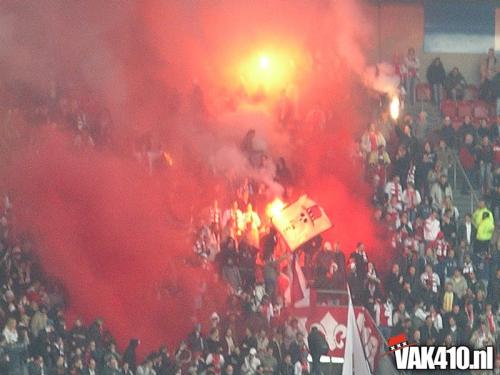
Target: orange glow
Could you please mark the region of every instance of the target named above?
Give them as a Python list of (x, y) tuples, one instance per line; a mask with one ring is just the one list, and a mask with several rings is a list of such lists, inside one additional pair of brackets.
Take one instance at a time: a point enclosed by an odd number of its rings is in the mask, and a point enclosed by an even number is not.
[(300, 60), (299, 55), (291, 49), (282, 49), (268, 48), (264, 53), (261, 49), (242, 57), (237, 66), (238, 71), (237, 73), (243, 86), (251, 93), (259, 92), (263, 91), (267, 94), (276, 94), (285, 89), (291, 84), (295, 82), (297, 74), (297, 61)]
[(273, 202), (269, 203), (266, 207), (266, 215), (270, 218), (272, 218), (279, 215), (285, 206), (286, 206), (285, 203), (278, 198), (276, 198)]
[(163, 152), (163, 155), (164, 159), (168, 166), (172, 166), (174, 162), (173, 163), (173, 159), (171, 155), (167, 152)]
[(391, 117), (393, 120), (397, 120), (399, 116), (400, 108), (400, 101), (398, 96), (394, 96), (391, 101), (390, 106), (390, 113)]

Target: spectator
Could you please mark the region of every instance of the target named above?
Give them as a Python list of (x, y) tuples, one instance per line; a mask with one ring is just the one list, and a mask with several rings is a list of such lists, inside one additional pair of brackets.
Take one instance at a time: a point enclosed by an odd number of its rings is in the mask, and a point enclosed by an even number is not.
[(481, 144), (478, 148), (477, 155), (477, 161), (479, 165), (480, 176), (479, 181), (482, 194), (485, 195), (489, 194), (492, 187), (493, 179), (492, 169), (493, 165), (493, 148), (487, 135), (482, 138)]
[[(43, 357), (42, 356), (38, 356), (34, 358), (33, 362), (31, 362), (28, 369), (29, 371), (29, 375), (42, 375), (49, 374), (48, 370), (44, 363)], [(84, 375), (96, 375), (96, 374), (94, 369), (94, 372), (89, 371), (89, 369), (85, 369), (87, 370), (84, 370)]]
[(464, 243), (466, 246), (466, 250), (471, 250), (476, 237), (476, 227), (472, 223), (471, 215), (467, 213), (464, 217), (464, 222), (460, 227), (458, 235), (459, 241)]
[(439, 108), (441, 101), (442, 91), (443, 87), (446, 77), (446, 73), (444, 69), (443, 65), (439, 57), (436, 57), (429, 66), (427, 70), (427, 79), (432, 89), (432, 98), (435, 105)]
[(321, 356), (327, 354), (329, 350), (328, 344), (323, 334), (319, 332), (318, 328), (313, 326), (308, 336), (308, 346), (312, 359), (312, 365), (311, 374), (321, 374), (320, 361)]
[(132, 371), (135, 371), (137, 366), (136, 354), (136, 350), (139, 344), (139, 340), (137, 339), (131, 339), (124, 353), (123, 360), (123, 362), (128, 364), (128, 365)]
[[(475, 172), (476, 164), (476, 152), (474, 148), (474, 137), (470, 134), (465, 135), (465, 141), (460, 150), (460, 161), (463, 167), (468, 180), (470, 184), (474, 187), (476, 183), (476, 176)], [(465, 182), (462, 187), (462, 193), (466, 193), (469, 188), (467, 182)]]
[(432, 317), (429, 315), (427, 315), (425, 321), (424, 325), (420, 328), (421, 338), (421, 342), (425, 345), (434, 345), (436, 342), (438, 337), (438, 333), (436, 329), (433, 324)]
[(476, 252), (480, 254), (488, 252), (491, 239), (492, 238), (494, 229), (495, 229), (493, 217), (490, 211), (483, 212), (480, 220), (478, 223), (477, 228), (476, 243), (474, 248)]
[(489, 48), (487, 57), (481, 62), (480, 73), (481, 82), (479, 93), (479, 97), (484, 100), (488, 101), (492, 101), (496, 95), (493, 81), (498, 71), (497, 60), (495, 56), (494, 48)]
[(138, 366), (137, 370), (136, 375), (156, 375), (156, 373), (153, 368), (153, 361), (150, 359), (145, 360), (142, 365)]
[(205, 362), (208, 367), (211, 368), (216, 375), (221, 375), (222, 369), (224, 365), (225, 361), (224, 357), (221, 352), (222, 352), (222, 347), (220, 346), (219, 345), (215, 352), (211, 352), (208, 354)]
[(370, 174), (373, 178), (377, 177), (377, 179), (382, 186), (385, 186), (387, 178), (387, 169), (391, 162), (390, 158), (383, 145), (380, 145), (377, 151), (370, 153), (368, 159), (368, 163), (371, 169)]
[(467, 282), (465, 278), (462, 274), (459, 268), (455, 268), (453, 276), (450, 281), (452, 286), (452, 289), (455, 295), (461, 300), (465, 297), (467, 290), (467, 286), (468, 288)]
[(448, 283), (447, 282), (445, 291), (442, 298), (442, 310), (443, 314), (447, 314), (451, 313), (454, 305), (458, 300), (458, 298), (454, 292), (453, 291), (453, 285), (452, 283)]
[(447, 142), (444, 138), (439, 140), (439, 144), (436, 150), (436, 156), (437, 160), (441, 165), (445, 174), (450, 175), (451, 168), (454, 163), (454, 157), (453, 152), (448, 146)]
[[(393, 176), (394, 174), (393, 180), (394, 182), (394, 177), (398, 176), (398, 183), (401, 182), (402, 186), (406, 186), (409, 173), (411, 167), (412, 161), (407, 149), (404, 145), (399, 145), (397, 153), (395, 160), (393, 164)], [(387, 184), (385, 191), (387, 195)]]
[(238, 266), (234, 263), (234, 259), (230, 256), (227, 260), (226, 264), (223, 265), (222, 272), (223, 277), (233, 289), (234, 291), (239, 292), (242, 287), (242, 281), (240, 273)]
[(257, 355), (257, 351), (254, 347), (250, 348), (248, 354), (244, 359), (244, 361), (241, 369), (242, 375), (256, 375), (257, 373), (257, 368), (262, 365), (261, 364), (261, 360), (257, 358), (256, 353)]
[(455, 346), (463, 344), (465, 342), (464, 338), (464, 334), (462, 330), (457, 326), (456, 321), (454, 317), (450, 317), (448, 323), (448, 328), (445, 332), (445, 335), (450, 335), (452, 344), (453, 345)]
[(276, 359), (273, 355), (273, 349), (270, 347), (268, 347), (260, 354), (261, 364), (263, 368), (264, 374), (269, 375), (275, 375), (278, 369), (278, 363)]
[(473, 333), (470, 341), (472, 345), (475, 349), (482, 349), (488, 346), (490, 346), (494, 344), (494, 339), (487, 326), (485, 322), (481, 322), (479, 328)]
[(361, 146), (363, 151), (366, 156), (373, 152), (377, 152), (380, 146), (386, 146), (386, 141), (384, 137), (381, 132), (376, 129), (376, 124), (372, 122), (369, 125), (367, 131), (364, 132), (361, 139)]
[(447, 96), (453, 100), (457, 101), (458, 100), (462, 100), (464, 97), (466, 82), (464, 78), (457, 67), (454, 67), (451, 72), (447, 76), (444, 84), (447, 94)]
[(488, 285), (488, 300), (492, 305), (495, 311), (499, 310), (498, 309), (499, 304), (500, 300), (500, 267), (497, 266), (494, 276), (493, 276), (491, 281)]
[(439, 131), (439, 136), (445, 141), (446, 145), (452, 148), (452, 149), (456, 149), (457, 145), (457, 138), (456, 140), (457, 135), (455, 130), (452, 125), (451, 119), (448, 115), (444, 119), (442, 128)]
[(427, 241), (434, 241), (436, 240), (441, 229), (439, 220), (437, 218), (437, 213), (434, 209), (429, 216), (425, 221), (424, 228), (424, 239)]
[(406, 56), (404, 60), (404, 73), (405, 87), (409, 104), (414, 105), (415, 103), (416, 95), (415, 93), (416, 85), (419, 75), (420, 64), (419, 60), (416, 56), (414, 48), (409, 48)]
[(244, 221), (245, 225), (244, 236), (247, 243), (258, 248), (259, 246), (259, 230), (261, 226), (261, 221), (258, 213), (253, 210), (253, 206), (249, 203), (247, 206), (247, 210), (244, 214)]
[(355, 251), (351, 253), (350, 258), (354, 260), (356, 267), (357, 272), (359, 272), (366, 273), (367, 271), (368, 260), (365, 249), (365, 245), (363, 243), (359, 242), (356, 247)]
[(279, 375), (294, 375), (294, 370), (295, 372), (294, 366), (291, 361), (291, 356), (290, 354), (286, 354), (283, 362), (280, 366), (279, 369)]
[(453, 199), (453, 194), (452, 189), (445, 174), (443, 174), (439, 177), (439, 181), (434, 183), (431, 189), (430, 193), (433, 203), (433, 208), (436, 210), (440, 210), (444, 203), (446, 199)]
[(437, 300), (439, 290), (441, 283), (438, 274), (433, 271), (432, 265), (428, 264), (425, 267), (425, 271), (420, 277), (422, 285), (423, 291), (423, 296), (425, 303), (429, 305), (434, 304)]

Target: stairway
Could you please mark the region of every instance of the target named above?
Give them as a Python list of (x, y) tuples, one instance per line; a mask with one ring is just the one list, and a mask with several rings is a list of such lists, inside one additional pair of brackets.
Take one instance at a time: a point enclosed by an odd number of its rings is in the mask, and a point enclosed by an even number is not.
[[(454, 204), (457, 208), (461, 218), (467, 213), (472, 213), (471, 206), (471, 197), (469, 193), (465, 194), (466, 195), (462, 194), (460, 187), (459, 189), (455, 189), (453, 193), (454, 195), (453, 199), (454, 203)], [(476, 196), (481, 197), (477, 194), (480, 192), (476, 191)], [(474, 209), (476, 205), (474, 201), (473, 207)]]
[(432, 137), (432, 133), (436, 130), (440, 128), (442, 122), (442, 118), (440, 110), (431, 102), (418, 102), (414, 105), (405, 104), (405, 112), (411, 115), (417, 121), (422, 111), (427, 113), (427, 126), (420, 138), (425, 139)]
[[(423, 139), (430, 139), (434, 138), (435, 132), (441, 127), (442, 119), (440, 110), (431, 102), (419, 102), (414, 105), (406, 105), (405, 112), (412, 115), (414, 119), (418, 119), (418, 117), (422, 111), (427, 112), (427, 127), (423, 133)], [(461, 217), (462, 217), (467, 213), (471, 213), (471, 196), (467, 187), (466, 194), (462, 194), (462, 187), (465, 183), (465, 178), (460, 168), (457, 167), (456, 172), (456, 186), (453, 186), (453, 171), (450, 170), (449, 180), (453, 187), (454, 203), (458, 210)], [(475, 190), (476, 197), (481, 198), (481, 194), (479, 190)], [(473, 207), (475, 208), (477, 202), (474, 202)]]

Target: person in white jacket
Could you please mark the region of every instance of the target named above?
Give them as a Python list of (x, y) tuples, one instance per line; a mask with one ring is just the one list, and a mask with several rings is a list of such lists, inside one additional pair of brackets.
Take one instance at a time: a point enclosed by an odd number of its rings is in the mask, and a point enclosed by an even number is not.
[(403, 191), (403, 195), (402, 197), (404, 206), (408, 213), (410, 221), (414, 221), (416, 217), (416, 210), (422, 201), (421, 196), (419, 192), (412, 183), (408, 183), (408, 187)]
[(372, 152), (376, 152), (380, 146), (386, 146), (386, 141), (383, 135), (380, 131), (376, 129), (376, 126), (373, 122), (369, 124), (367, 131), (364, 132), (361, 138), (361, 148), (366, 157), (368, 155)]
[(250, 348), (249, 353), (245, 358), (241, 370), (242, 375), (253, 375), (257, 374), (257, 369), (260, 365), (261, 363), (260, 359), (256, 357), (257, 352), (255, 348)]
[(3, 335), (7, 344), (14, 344), (18, 342), (18, 333), (16, 328), (17, 324), (16, 320), (13, 318), (9, 318), (7, 321), (3, 331)]
[(452, 189), (450, 185), (447, 180), (447, 176), (443, 174), (439, 177), (439, 180), (432, 185), (430, 193), (433, 202), (433, 206), (436, 210), (440, 210), (443, 206), (444, 201), (445, 203), (446, 198), (453, 199), (453, 194)]
[(427, 241), (435, 241), (440, 231), (440, 223), (438, 219), (437, 220), (437, 215), (436, 211), (432, 211), (428, 218), (425, 220), (424, 225), (424, 239)]

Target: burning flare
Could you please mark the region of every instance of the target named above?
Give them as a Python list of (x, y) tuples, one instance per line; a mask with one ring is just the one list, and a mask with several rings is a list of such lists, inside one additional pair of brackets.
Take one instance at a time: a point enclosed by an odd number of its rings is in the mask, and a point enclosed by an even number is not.
[(394, 96), (391, 101), (390, 106), (390, 115), (393, 120), (397, 120), (399, 116), (400, 108), (400, 101), (398, 96)]
[(270, 203), (266, 206), (266, 215), (270, 218), (280, 215), (281, 212), (286, 205), (281, 199), (277, 198), (272, 202)]
[(270, 64), (270, 60), (268, 56), (266, 55), (262, 55), (259, 60), (259, 65), (261, 69), (266, 70), (269, 68)]

